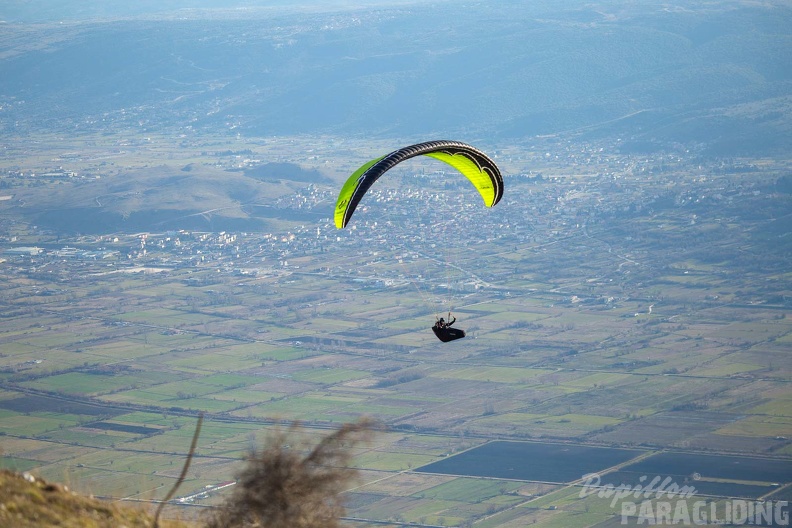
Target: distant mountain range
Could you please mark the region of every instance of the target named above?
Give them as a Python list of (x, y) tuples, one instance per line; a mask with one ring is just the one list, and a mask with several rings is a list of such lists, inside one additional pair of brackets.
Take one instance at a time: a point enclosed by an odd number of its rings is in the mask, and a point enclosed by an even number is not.
[(76, 131), (113, 125), (151, 130), (184, 126), (257, 135), (321, 133), (405, 138), (452, 137), (505, 141), (540, 135), (562, 134), (586, 138), (619, 138), (639, 149), (660, 149), (672, 144), (697, 144), (715, 156), (788, 152), (792, 141), (792, 8), (788, 2), (726, 0), (719, 2), (530, 1), (386, 3), (374, 7), (277, 10), (273, 8), (207, 9), (220, 2), (203, 1), (196, 9), (153, 14), (97, 13), (104, 18), (68, 18), (62, 23), (33, 24), (14, 21), (25, 19), (22, 2), (10, 2), (0, 13), (7, 21), (0, 33), (0, 134), (24, 134), (42, 127)]

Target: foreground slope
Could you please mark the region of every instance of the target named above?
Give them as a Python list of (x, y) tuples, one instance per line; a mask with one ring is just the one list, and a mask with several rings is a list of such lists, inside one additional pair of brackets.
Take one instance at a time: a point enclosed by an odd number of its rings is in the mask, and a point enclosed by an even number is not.
[[(127, 528), (148, 528), (153, 526), (153, 516), (143, 509), (132, 507), (122, 506), (72, 492), (65, 486), (55, 483), (51, 483), (26, 473), (17, 473), (0, 469), (0, 525), (19, 528), (53, 526), (68, 528), (117, 528), (123, 526)], [(191, 525), (174, 521), (165, 521), (159, 524), (164, 528), (186, 528)]]

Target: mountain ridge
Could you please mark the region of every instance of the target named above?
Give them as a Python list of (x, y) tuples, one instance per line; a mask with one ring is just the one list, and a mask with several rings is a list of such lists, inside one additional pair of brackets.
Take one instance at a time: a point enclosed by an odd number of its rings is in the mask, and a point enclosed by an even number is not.
[[(498, 141), (537, 135), (636, 139), (663, 147), (671, 143), (703, 143), (713, 155), (782, 151), (792, 141), (792, 61), (787, 53), (792, 47), (792, 9), (780, 3), (759, 5), (726, 1), (701, 7), (694, 3), (680, 4), (676, 10), (601, 1), (571, 4), (557, 11), (548, 3), (503, 2), (497, 10), (482, 4), (399, 5), (325, 11), (261, 13), (249, 19), (210, 18), (172, 19), (136, 19), (82, 22), (64, 27), (7, 24), (9, 48), (0, 64), (0, 93), (4, 94), (0, 122), (4, 133), (28, 133), (42, 127), (97, 128), (108, 124), (147, 130), (184, 127), (264, 136), (298, 134), (369, 135), (373, 137), (483, 136)], [(22, 34), (42, 37), (40, 46), (22, 46)]]

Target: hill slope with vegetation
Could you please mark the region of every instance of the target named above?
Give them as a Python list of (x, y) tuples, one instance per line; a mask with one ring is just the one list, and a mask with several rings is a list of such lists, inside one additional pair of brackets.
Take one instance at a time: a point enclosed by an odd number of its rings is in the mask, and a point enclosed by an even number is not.
[[(51, 483), (27, 473), (17, 473), (0, 469), (0, 525), (19, 528), (61, 527), (66, 528), (117, 528), (123, 526), (129, 528), (151, 528), (154, 522), (153, 515), (146, 510), (136, 507), (124, 506), (74, 493), (66, 486), (55, 483)], [(174, 521), (161, 522), (161, 528), (191, 528), (190, 524)]]
[[(327, 434), (313, 445), (303, 440), (300, 423), (293, 423), (288, 429), (278, 429), (268, 436), (262, 445), (250, 453), (230, 496), (198, 521), (188, 522), (160, 519), (158, 510), (127, 506), (77, 494), (60, 484), (48, 482), (31, 474), (0, 470), (0, 525), (21, 528), (59, 527), (66, 528), (231, 528), (249, 526), (265, 526), (269, 528), (341, 528), (341, 518), (345, 512), (342, 494), (358, 473), (348, 468), (355, 445), (371, 437), (377, 426), (373, 421), (363, 418), (355, 422), (348, 423)], [(183, 472), (188, 472), (201, 424), (200, 419)], [(179, 487), (177, 482), (170, 495)]]

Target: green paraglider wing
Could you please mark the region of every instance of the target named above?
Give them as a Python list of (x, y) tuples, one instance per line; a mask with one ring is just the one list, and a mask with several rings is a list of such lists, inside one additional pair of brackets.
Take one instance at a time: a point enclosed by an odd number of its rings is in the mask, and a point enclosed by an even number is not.
[(339, 193), (334, 216), (336, 227), (340, 229), (346, 226), (360, 201), (371, 186), (379, 177), (399, 163), (419, 155), (429, 156), (449, 164), (469, 179), (481, 195), (487, 207), (492, 207), (501, 199), (503, 192), (503, 181), (500, 171), (492, 159), (476, 148), (461, 142), (441, 140), (422, 143), (402, 148), (382, 157), (369, 161), (353, 173), (346, 182)]

